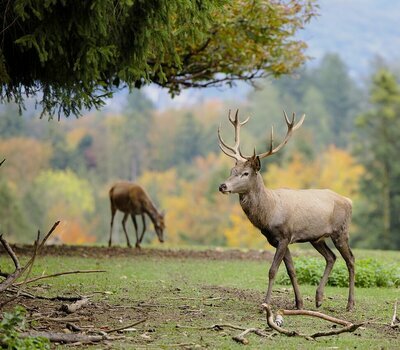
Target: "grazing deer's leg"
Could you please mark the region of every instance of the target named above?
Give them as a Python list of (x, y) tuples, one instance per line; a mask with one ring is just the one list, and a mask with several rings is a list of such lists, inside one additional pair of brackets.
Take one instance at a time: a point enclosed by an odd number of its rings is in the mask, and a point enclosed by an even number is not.
[(338, 250), (345, 261), (348, 269), (349, 275), (349, 293), (347, 307), (346, 306), (347, 311), (351, 311), (354, 307), (354, 299), (355, 277), (355, 272), (354, 263), (355, 261), (354, 256), (349, 246), (348, 237), (346, 232), (342, 232), (342, 234), (332, 238), (333, 242), (335, 246)]
[(296, 308), (300, 310), (303, 308), (303, 301), (298, 284), (297, 280), (294, 266), (293, 261), (288, 247), (287, 249), (284, 258), (284, 262), (290, 279), (294, 290), (295, 298)]
[(116, 209), (111, 203), (111, 217), (110, 230), (110, 234), (108, 244), (109, 247), (111, 247), (112, 243), (112, 236), (113, 224), (116, 211)]
[(277, 245), (276, 251), (273, 260), (272, 264), (269, 270), (269, 277), (268, 288), (267, 293), (265, 299), (265, 303), (269, 304), (271, 299), (272, 289), (273, 284), (276, 276), (276, 274), (283, 259), (286, 253), (289, 242), (288, 240), (281, 240)]
[(125, 235), (126, 236), (127, 244), (128, 247), (131, 248), (131, 246), (130, 242), (129, 237), (126, 230), (126, 223), (128, 216), (128, 214), (126, 213), (123, 218), (122, 224)]
[(146, 224), (145, 217), (144, 213), (141, 214), (142, 220), (142, 226), (143, 226), (141, 235), (139, 241), (141, 243), (144, 236), (144, 234), (146, 230)]
[(138, 228), (136, 218), (134, 214), (131, 214), (132, 221), (134, 225), (135, 229), (136, 238), (136, 242), (135, 247), (139, 249), (140, 249), (140, 241), (138, 235)]
[(328, 246), (325, 241), (320, 241), (316, 242), (311, 242), (314, 248), (325, 258), (326, 262), (326, 266), (322, 277), (316, 292), (316, 306), (317, 308), (321, 306), (323, 300), (324, 288), (328, 280), (331, 271), (333, 267), (336, 260), (336, 256)]

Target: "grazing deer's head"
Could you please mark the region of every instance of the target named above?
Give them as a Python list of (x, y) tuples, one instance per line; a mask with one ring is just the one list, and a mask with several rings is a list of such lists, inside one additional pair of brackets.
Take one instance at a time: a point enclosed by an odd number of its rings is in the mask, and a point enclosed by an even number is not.
[(231, 118), (231, 114), (229, 110), (228, 118), (234, 127), (235, 131), (235, 145), (231, 147), (226, 144), (222, 138), (220, 132), (220, 128), (218, 128), (219, 146), (224, 153), (230, 157), (236, 159), (236, 164), (232, 169), (229, 178), (219, 186), (219, 191), (224, 194), (233, 193), (243, 194), (248, 192), (255, 186), (257, 177), (261, 166), (260, 160), (277, 152), (287, 143), (293, 132), (301, 126), (305, 118), (305, 114), (296, 125), (294, 122), (295, 116), (294, 112), (291, 122), (288, 118), (285, 112), (284, 113), (285, 118), (288, 129), (285, 139), (275, 148), (273, 146), (273, 127), (271, 130), (271, 137), (269, 151), (260, 154), (256, 154), (255, 149), (253, 156), (244, 156), (240, 149), (240, 127), (244, 125), (248, 122), (249, 118), (241, 122), (238, 117), (238, 111), (236, 111), (234, 119)]
[(165, 223), (164, 219), (165, 217), (165, 213), (163, 212), (157, 215), (154, 222), (154, 225), (157, 236), (159, 240), (159, 242), (163, 243), (164, 241), (163, 232), (165, 228)]

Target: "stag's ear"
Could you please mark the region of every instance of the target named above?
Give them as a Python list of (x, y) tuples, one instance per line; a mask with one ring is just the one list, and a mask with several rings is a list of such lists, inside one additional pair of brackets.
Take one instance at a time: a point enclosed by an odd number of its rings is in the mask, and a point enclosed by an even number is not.
[(256, 156), (254, 159), (254, 166), (257, 172), (258, 171), (261, 169), (261, 164), (259, 156)]
[(258, 156), (254, 154), (250, 159), (249, 161), (250, 161), (251, 166), (256, 172), (260, 170), (261, 166), (261, 164), (259, 156)]

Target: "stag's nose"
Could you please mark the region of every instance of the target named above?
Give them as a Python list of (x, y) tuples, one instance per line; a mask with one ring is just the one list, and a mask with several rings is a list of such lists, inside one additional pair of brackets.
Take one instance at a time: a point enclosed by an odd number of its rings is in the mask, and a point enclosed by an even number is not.
[(224, 192), (227, 191), (227, 187), (225, 183), (224, 183), (219, 186), (219, 190), (220, 192)]

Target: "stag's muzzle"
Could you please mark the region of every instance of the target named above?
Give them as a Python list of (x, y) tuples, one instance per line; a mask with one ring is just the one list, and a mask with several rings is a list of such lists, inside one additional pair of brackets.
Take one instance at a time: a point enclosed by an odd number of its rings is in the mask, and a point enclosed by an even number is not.
[(227, 185), (224, 183), (219, 186), (219, 191), (224, 194), (226, 194), (228, 191)]

